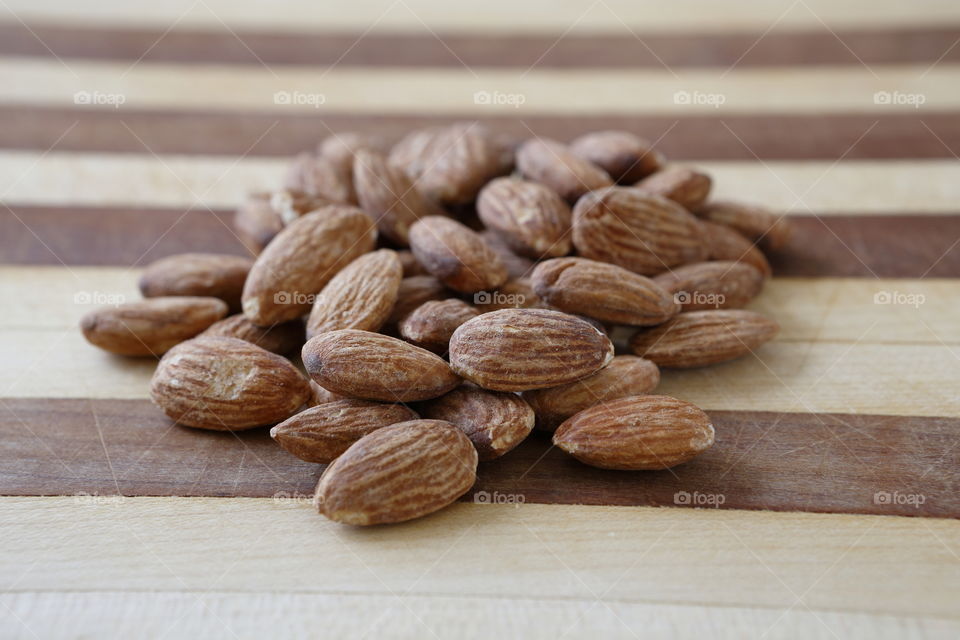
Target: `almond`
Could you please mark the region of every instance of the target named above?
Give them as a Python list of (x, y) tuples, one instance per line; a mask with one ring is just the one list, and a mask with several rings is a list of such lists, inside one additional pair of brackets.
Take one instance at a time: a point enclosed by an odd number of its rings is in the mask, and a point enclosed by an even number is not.
[(385, 153), (389, 151), (389, 145), (385, 139), (378, 135), (354, 132), (343, 132), (333, 134), (321, 141), (317, 148), (317, 154), (332, 163), (343, 176), (352, 176), (355, 155), (362, 150), (377, 153)]
[(308, 194), (303, 192), (286, 189), (273, 192), (269, 199), (270, 206), (283, 222), (286, 226), (306, 214), (336, 203), (332, 200), (321, 196)]
[(521, 391), (560, 385), (588, 376), (607, 365), (613, 357), (613, 346), (607, 336), (583, 320), (561, 312), (541, 309), (505, 309), (482, 315), (461, 325), (450, 340), (450, 367), (458, 374), (483, 388), (501, 391)]
[(436, 353), (446, 354), (450, 338), (456, 329), (465, 322), (480, 314), (474, 307), (459, 299), (448, 299), (437, 301), (428, 301), (411, 312), (399, 325), (399, 333), (404, 339), (413, 344)]
[(195, 336), (226, 315), (228, 310), (226, 303), (219, 299), (208, 297), (163, 297), (92, 310), (81, 319), (80, 326), (84, 336), (90, 343), (112, 353), (128, 356), (160, 356), (176, 345)]
[(659, 171), (642, 180), (635, 185), (639, 189), (650, 194), (660, 196), (676, 202), (691, 211), (695, 210), (703, 204), (709, 195), (712, 185), (712, 180), (709, 175), (691, 168), (674, 166)]
[(668, 396), (656, 395), (626, 397), (608, 402), (583, 410), (563, 423), (554, 434), (553, 441), (555, 445), (584, 463), (598, 468), (623, 470), (656, 470), (669, 468), (688, 461), (712, 446), (714, 439), (714, 429), (708, 416), (694, 405)]
[(499, 234), (489, 229), (486, 229), (480, 234), (491, 248), (496, 252), (507, 269), (508, 277), (512, 279), (527, 277), (535, 265), (534, 261), (514, 253)]
[(247, 249), (256, 254), (260, 253), (284, 227), (284, 223), (280, 216), (271, 205), (271, 193), (255, 193), (249, 195), (237, 210), (234, 219), (233, 224), (238, 237)]
[(752, 242), (731, 227), (701, 219), (700, 224), (707, 247), (707, 258), (711, 260), (740, 262), (755, 267), (766, 277), (770, 277), (772, 273), (770, 263), (760, 249)]
[(663, 155), (653, 149), (650, 142), (631, 133), (624, 131), (607, 130), (589, 133), (576, 138), (570, 145), (570, 150), (577, 155), (593, 163), (608, 173), (615, 181), (626, 184), (632, 184), (661, 169), (665, 162)]
[(320, 334), (307, 342), (301, 353), (306, 370), (317, 383), (328, 390), (350, 397), (391, 402), (407, 402), (431, 399), (448, 392), (462, 382), (443, 359), (428, 351), (392, 337), (360, 330), (346, 329)]
[(335, 164), (328, 159), (308, 152), (304, 152), (296, 156), (288, 171), (285, 187), (294, 190), (313, 196), (317, 196), (328, 199), (336, 203), (349, 204), (356, 203), (347, 175), (341, 172)]
[(546, 306), (534, 290), (530, 281), (524, 277), (519, 279), (510, 280), (496, 290), (474, 294), (474, 306), (481, 314), (502, 309), (521, 308), (542, 308)]
[(335, 275), (317, 296), (307, 324), (307, 336), (312, 337), (321, 333), (338, 329), (356, 329), (376, 331), (385, 323), (395, 305), (402, 277), (402, 267), (398, 258), (392, 250), (383, 249), (358, 257)]
[(730, 360), (743, 356), (774, 337), (779, 332), (779, 325), (774, 321), (758, 313), (742, 310), (715, 310), (682, 313), (664, 324), (637, 334), (630, 340), (630, 349), (636, 354), (651, 360), (661, 367), (672, 368), (688, 368), (705, 366)]
[(705, 257), (706, 248), (697, 219), (678, 204), (662, 197), (649, 195), (635, 188), (613, 187), (585, 195), (574, 207), (573, 242), (580, 255), (587, 258), (620, 266), (640, 274), (647, 275), (659, 273), (679, 264), (702, 261)]
[(272, 428), (269, 435), (284, 449), (295, 456), (308, 462), (329, 463), (339, 456), (358, 440), (369, 433), (392, 424), (418, 419), (417, 414), (405, 406), (398, 404), (386, 404), (354, 399), (343, 399), (312, 407), (293, 416)]
[(672, 294), (650, 279), (614, 265), (581, 258), (569, 257), (548, 260), (539, 264), (533, 272), (531, 279), (535, 291), (547, 304), (569, 313), (583, 315), (608, 323), (641, 326), (657, 325), (667, 320), (679, 311)]
[(447, 421), (461, 429), (471, 441), (477, 450), (480, 461), (488, 461), (501, 456), (514, 448), (528, 436), (534, 426), (535, 418), (534, 412), (526, 402), (515, 394), (488, 391), (474, 387), (462, 387), (425, 404), (421, 412), (424, 418)]
[(778, 216), (766, 208), (755, 205), (726, 201), (716, 201), (706, 205), (696, 212), (699, 216), (708, 221), (728, 226), (770, 251), (775, 251), (785, 247), (790, 238), (791, 230), (788, 220), (783, 216)]
[(413, 254), (412, 251), (406, 250), (398, 250), (397, 254), (402, 266), (404, 279), (405, 278), (416, 276), (428, 275), (428, 273), (419, 262)]
[(555, 430), (560, 423), (577, 413), (592, 406), (624, 397), (647, 394), (656, 388), (660, 380), (659, 368), (652, 362), (635, 356), (621, 355), (613, 358), (609, 365), (592, 375), (575, 382), (547, 389), (524, 391), (522, 397), (533, 409), (536, 414), (537, 428), (549, 431)]
[(570, 229), (572, 216), (569, 206), (551, 189), (539, 183), (512, 178), (499, 178), (489, 183), (480, 193), (477, 203), (477, 212), (484, 225), (499, 234), (510, 248), (519, 254), (536, 259), (563, 256), (569, 253), (571, 248)]
[(760, 293), (764, 283), (764, 275), (752, 266), (743, 263), (726, 261), (715, 261), (690, 264), (679, 267), (655, 277), (654, 281), (670, 293), (675, 301), (681, 305), (683, 311), (690, 311), (725, 308), (739, 308), (744, 306)]
[(305, 339), (304, 325), (300, 319), (267, 327), (260, 327), (252, 323), (242, 314), (235, 314), (213, 324), (200, 335), (236, 338), (249, 342), (273, 353), (284, 355), (300, 349), (304, 343)]
[(332, 520), (351, 525), (370, 525), (400, 522), (423, 516), (447, 506), (469, 490), (476, 481), (477, 453), (467, 436), (453, 425), (438, 420), (413, 420), (381, 428), (360, 439), (330, 465), (317, 484), (314, 500), (320, 513)]
[(431, 275), (404, 277), (399, 286), (397, 301), (386, 323), (387, 327), (396, 327), (407, 315), (427, 301), (444, 299), (450, 295), (450, 291), (438, 280)]
[(292, 364), (282, 357), (240, 339), (202, 336), (177, 345), (162, 358), (151, 380), (150, 392), (152, 400), (172, 419), (181, 425), (214, 430), (238, 430), (280, 422), (295, 413), (310, 397), (309, 383)]
[(425, 269), (453, 290), (469, 293), (495, 288), (507, 280), (506, 269), (497, 254), (480, 235), (462, 224), (449, 218), (438, 216), (429, 216), (418, 221), (411, 229), (409, 239), (414, 254)]
[(139, 288), (144, 297), (177, 296), (194, 296), (218, 298), (226, 302), (231, 312), (238, 313), (244, 283), (253, 261), (248, 258), (223, 254), (185, 253), (166, 257), (152, 263), (144, 270), (139, 282)]
[(243, 312), (255, 325), (266, 326), (298, 318), (310, 309), (314, 297), (340, 269), (357, 257), (374, 248), (376, 233), (372, 220), (360, 210), (349, 206), (334, 205), (303, 216), (283, 229), (257, 259), (248, 276), (243, 293)]
[(613, 181), (601, 168), (575, 154), (564, 145), (553, 140), (536, 138), (527, 141), (521, 145), (516, 154), (517, 167), (521, 175), (529, 180), (541, 183), (551, 188), (562, 198), (571, 203), (575, 201), (586, 192), (612, 185)]
[(314, 380), (309, 380), (312, 396), (308, 401), (309, 406), (314, 406), (340, 400), (347, 399), (346, 396), (340, 395), (326, 389), (318, 384)]

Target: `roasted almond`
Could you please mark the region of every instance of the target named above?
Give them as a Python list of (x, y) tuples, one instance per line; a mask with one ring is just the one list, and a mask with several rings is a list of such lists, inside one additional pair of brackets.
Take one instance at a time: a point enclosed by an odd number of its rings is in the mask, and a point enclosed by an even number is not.
[(791, 228), (786, 217), (777, 215), (765, 208), (757, 205), (727, 201), (714, 201), (703, 206), (696, 213), (705, 220), (731, 227), (749, 239), (760, 244), (766, 250), (775, 251), (785, 247), (790, 238)]
[(346, 397), (328, 390), (318, 384), (314, 380), (309, 380), (312, 396), (308, 403), (311, 406), (332, 402), (339, 400), (347, 399)]
[(764, 276), (759, 270), (747, 264), (727, 261), (713, 261), (680, 266), (655, 277), (654, 281), (671, 294), (676, 302), (681, 305), (683, 311), (692, 311), (725, 308), (739, 308), (744, 306), (761, 292), (764, 282)]
[(555, 445), (584, 463), (598, 468), (623, 470), (656, 470), (669, 468), (690, 460), (714, 444), (714, 429), (709, 417), (693, 404), (660, 394), (627, 397), (603, 403), (581, 411), (563, 423), (554, 434), (553, 441)]
[(660, 367), (673, 368), (690, 368), (710, 365), (734, 359), (745, 355), (774, 337), (779, 332), (779, 325), (774, 321), (758, 313), (742, 310), (714, 310), (682, 313), (662, 325), (637, 333), (630, 341), (630, 348), (635, 354), (653, 361)]
[(355, 203), (351, 185), (347, 174), (342, 173), (338, 166), (328, 159), (309, 152), (305, 152), (297, 155), (289, 168), (285, 185), (286, 188), (302, 192), (309, 195), (323, 197), (336, 203), (349, 204)]
[(404, 279), (405, 278), (416, 276), (428, 275), (428, 273), (419, 262), (413, 254), (412, 251), (406, 250), (398, 250), (397, 254), (402, 266)]
[(295, 456), (308, 462), (328, 463), (338, 457), (360, 438), (378, 429), (397, 423), (418, 419), (417, 414), (406, 406), (398, 404), (387, 404), (355, 399), (343, 399), (314, 406), (291, 417), (271, 429), (270, 436), (284, 449)]
[(608, 323), (641, 326), (661, 324), (680, 310), (670, 293), (652, 280), (618, 266), (582, 258), (568, 257), (548, 260), (539, 264), (530, 277), (535, 291), (547, 304), (569, 313), (583, 315)]
[(576, 138), (570, 145), (570, 150), (577, 155), (593, 163), (605, 171), (616, 181), (625, 184), (632, 184), (661, 169), (665, 162), (663, 155), (653, 149), (650, 142), (631, 133), (624, 131), (607, 130), (589, 133)]
[(243, 340), (231, 338), (201, 336), (176, 346), (162, 358), (151, 380), (150, 393), (152, 400), (174, 421), (187, 426), (215, 430), (238, 430), (280, 422), (295, 413), (310, 397), (309, 383), (289, 361)]
[(415, 223), (411, 229), (409, 238), (411, 247), (417, 259), (427, 270), (447, 286), (458, 291), (468, 293), (495, 288), (507, 280), (508, 275), (505, 267), (497, 254), (480, 235), (457, 221), (441, 216), (429, 216)]
[(307, 336), (312, 337), (321, 333), (338, 329), (356, 329), (376, 331), (386, 322), (396, 302), (402, 276), (402, 267), (396, 253), (388, 249), (383, 249), (360, 256), (336, 274), (317, 296), (307, 323)]
[(233, 222), (238, 237), (247, 249), (256, 254), (260, 253), (284, 227), (284, 221), (271, 205), (271, 193), (253, 193), (248, 196), (236, 211)]
[(450, 295), (450, 291), (438, 280), (431, 275), (405, 277), (401, 281), (398, 292), (397, 300), (384, 328), (395, 328), (407, 315), (427, 301), (445, 299)]
[(317, 148), (318, 155), (331, 162), (342, 175), (348, 176), (352, 175), (355, 155), (362, 150), (377, 153), (385, 153), (389, 151), (389, 145), (385, 139), (378, 135), (354, 132), (343, 132), (330, 135), (320, 142)]
[(90, 343), (112, 353), (128, 356), (160, 356), (176, 345), (195, 336), (226, 315), (228, 310), (227, 304), (218, 298), (204, 297), (162, 297), (97, 309), (88, 313), (81, 319), (80, 326), (84, 336)]
[(763, 252), (752, 242), (733, 228), (705, 220), (701, 220), (700, 224), (707, 247), (707, 258), (711, 260), (740, 262), (755, 267), (766, 277), (770, 277), (772, 273), (770, 264)]
[(510, 248), (499, 234), (489, 229), (485, 229), (480, 234), (491, 248), (496, 252), (507, 269), (508, 277), (512, 279), (527, 277), (535, 265), (534, 261), (526, 257), (518, 255)]
[(709, 195), (712, 185), (712, 180), (709, 175), (688, 167), (668, 167), (645, 178), (635, 185), (639, 189), (647, 193), (663, 197), (676, 202), (692, 212), (703, 204)]
[(542, 309), (505, 309), (481, 315), (461, 325), (450, 340), (450, 365), (454, 372), (484, 388), (501, 391), (521, 391), (561, 385), (590, 375), (608, 364), (613, 357), (613, 346), (607, 336), (582, 319), (561, 312)]
[(592, 406), (624, 397), (647, 394), (656, 388), (660, 380), (659, 368), (652, 362), (635, 356), (621, 355), (613, 358), (609, 365), (592, 375), (575, 382), (551, 388), (523, 392), (522, 397), (535, 411), (537, 428), (554, 431), (560, 423), (577, 413)]
[(477, 203), (477, 212), (484, 225), (499, 234), (510, 248), (519, 254), (536, 259), (563, 256), (569, 253), (571, 248), (570, 229), (572, 216), (569, 206), (550, 188), (542, 184), (514, 178), (499, 178), (489, 183), (480, 193)]
[(574, 208), (573, 243), (582, 257), (617, 265), (643, 275), (656, 274), (676, 265), (701, 261), (705, 258), (706, 248), (697, 219), (678, 204), (662, 197), (649, 195), (635, 188), (614, 187), (589, 193), (579, 200)]
[(469, 490), (476, 481), (477, 453), (467, 436), (450, 423), (433, 420), (415, 420), (383, 427), (358, 440), (328, 467), (318, 483), (314, 499), (320, 513), (332, 520), (351, 525), (370, 525), (401, 522), (426, 515), (447, 506)]
[(474, 306), (481, 314), (502, 309), (521, 308), (542, 308), (546, 306), (534, 290), (530, 281), (525, 278), (510, 280), (494, 291), (480, 292), (473, 295)]
[(248, 276), (243, 293), (243, 310), (248, 319), (261, 327), (295, 319), (309, 311), (315, 296), (337, 272), (357, 257), (373, 249), (375, 243), (376, 231), (372, 220), (360, 210), (349, 206), (333, 205), (303, 216), (283, 229), (257, 259)]
[(586, 192), (602, 188), (613, 184), (610, 176), (599, 167), (575, 154), (563, 144), (549, 139), (534, 138), (523, 143), (518, 150), (516, 156), (517, 168), (522, 176), (529, 180), (544, 184), (552, 189), (568, 202), (573, 203)]
[(436, 353), (446, 354), (450, 338), (456, 329), (465, 322), (479, 315), (478, 310), (460, 299), (451, 299), (426, 302), (411, 312), (399, 323), (399, 333), (404, 339), (413, 344)]
[(463, 386), (425, 404), (421, 410), (424, 418), (447, 421), (461, 429), (471, 441), (477, 450), (480, 461), (491, 460), (501, 456), (514, 448), (528, 436), (534, 426), (535, 418), (534, 412), (526, 402), (515, 394), (488, 391), (474, 387)]
[(168, 256), (152, 263), (144, 270), (139, 282), (139, 288), (144, 297), (179, 296), (197, 296), (218, 298), (226, 302), (232, 312), (237, 313), (240, 309), (241, 295), (246, 277), (254, 262), (248, 258), (223, 254), (188, 253)]
[(323, 333), (311, 339), (303, 346), (302, 357), (306, 371), (321, 386), (331, 391), (350, 397), (389, 402), (407, 402), (431, 399), (448, 392), (460, 384), (460, 378), (452, 372), (447, 363), (437, 355), (396, 338), (360, 330), (346, 329)]
[(336, 203), (331, 199), (294, 190), (285, 189), (270, 193), (269, 203), (271, 207), (281, 219), (285, 226), (306, 214)]
[(299, 319), (279, 324), (269, 327), (260, 327), (254, 324), (242, 314), (235, 314), (213, 324), (200, 335), (226, 337), (240, 339), (251, 343), (273, 353), (284, 355), (299, 350), (305, 342), (304, 323)]

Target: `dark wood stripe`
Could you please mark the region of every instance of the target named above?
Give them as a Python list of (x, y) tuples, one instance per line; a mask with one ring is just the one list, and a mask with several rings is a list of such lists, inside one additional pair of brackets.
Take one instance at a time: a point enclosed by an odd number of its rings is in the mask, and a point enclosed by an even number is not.
[[(232, 231), (232, 213), (228, 211), (189, 211), (161, 209), (25, 207), (15, 206), (11, 208), (0, 207), (0, 263), (27, 264), (109, 265), (120, 266), (142, 265), (171, 254), (193, 251), (209, 251), (246, 255), (246, 251)], [(789, 244), (771, 259), (777, 276), (918, 277), (960, 277), (960, 215), (893, 215), (889, 216), (791, 216), (795, 231)]]
[[(558, 504), (710, 506), (722, 500), (722, 508), (950, 517), (960, 518), (960, 448), (955, 446), (959, 419), (853, 415), (712, 411), (718, 443), (702, 457), (671, 471), (636, 473), (604, 471), (582, 465), (551, 446), (548, 437), (536, 433), (510, 455), (481, 466), (477, 486), (464, 499), (499, 501), (517, 497), (527, 502)], [(309, 495), (323, 467), (295, 459), (270, 441), (266, 428), (239, 434), (207, 432), (174, 426), (147, 400), (8, 399), (0, 402), (0, 495), (127, 495), (259, 497)]]
[(632, 34), (625, 28), (621, 34), (587, 35), (517, 35), (399, 34), (332, 33), (328, 34), (285, 34), (245, 31), (237, 35), (224, 29), (176, 31), (130, 28), (122, 29), (34, 25), (30, 29), (18, 23), (0, 24), (0, 55), (16, 55), (132, 61), (195, 63), (325, 65), (354, 66), (514, 67), (569, 68), (585, 67), (644, 68), (715, 66), (745, 66), (844, 64), (932, 63), (945, 54), (944, 62), (960, 61), (960, 50), (950, 48), (960, 36), (960, 30), (955, 26), (831, 32), (824, 29), (796, 32), (713, 34)]

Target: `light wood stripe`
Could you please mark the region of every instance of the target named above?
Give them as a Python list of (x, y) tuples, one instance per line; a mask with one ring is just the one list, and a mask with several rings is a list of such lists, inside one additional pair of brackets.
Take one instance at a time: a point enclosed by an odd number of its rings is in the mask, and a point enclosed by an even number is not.
[(640, 508), (457, 504), (433, 516), (403, 525), (358, 531), (327, 522), (306, 505), (280, 504), (268, 499), (129, 498), (116, 502), (68, 498), (9, 498), (0, 500), (0, 529), (6, 542), (0, 549), (6, 585), (20, 591), (59, 590), (67, 583), (76, 591), (149, 590), (287, 591), (300, 593), (562, 599), (601, 599), (622, 602), (813, 609), (895, 615), (957, 617), (954, 594), (960, 587), (960, 572), (956, 571), (960, 522), (911, 518)]
[(923, 96), (921, 111), (954, 110), (960, 107), (960, 65), (873, 65), (869, 70), (860, 65), (811, 67), (735, 68), (726, 75), (715, 69), (685, 69), (680, 73), (663, 70), (623, 70), (591, 69), (559, 70), (445, 69), (302, 68), (279, 65), (178, 65), (154, 63), (136, 64), (6, 57), (0, 60), (0, 103), (61, 106), (89, 100), (90, 105), (111, 106), (110, 95), (122, 96), (121, 109), (216, 109), (296, 114), (347, 111), (380, 115), (429, 113), (524, 116), (538, 114), (647, 114), (868, 113), (874, 114), (917, 113), (917, 106), (904, 97), (891, 98), (890, 103), (876, 102), (877, 92)]

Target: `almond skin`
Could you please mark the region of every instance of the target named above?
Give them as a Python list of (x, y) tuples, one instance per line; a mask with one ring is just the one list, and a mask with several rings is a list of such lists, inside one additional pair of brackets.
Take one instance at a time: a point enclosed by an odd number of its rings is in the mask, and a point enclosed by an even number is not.
[(630, 340), (630, 348), (635, 354), (653, 361), (660, 367), (673, 368), (690, 368), (711, 365), (741, 357), (774, 337), (779, 332), (779, 325), (774, 321), (758, 313), (742, 310), (713, 310), (682, 313), (664, 324), (637, 334)]
[(460, 384), (460, 378), (452, 372), (447, 363), (435, 354), (395, 338), (365, 331), (346, 329), (323, 333), (309, 340), (303, 347), (302, 356), (306, 370), (313, 380), (328, 390), (350, 397), (389, 402), (409, 402), (431, 399), (448, 392)]
[(194, 296), (219, 298), (228, 304), (231, 313), (239, 312), (242, 290), (248, 273), (254, 262), (248, 258), (223, 254), (185, 253), (166, 257), (152, 263), (144, 271), (139, 281), (139, 289), (145, 298), (168, 296)]
[(251, 343), (273, 353), (284, 355), (299, 350), (305, 342), (305, 335), (303, 322), (299, 320), (278, 324), (271, 327), (260, 327), (252, 323), (242, 314), (235, 314), (213, 324), (199, 335), (237, 338)]
[(688, 461), (709, 448), (714, 442), (714, 429), (708, 416), (696, 406), (668, 396), (656, 395), (626, 397), (608, 402), (583, 410), (563, 423), (554, 434), (553, 441), (555, 445), (584, 463), (598, 468), (621, 470), (656, 470), (669, 468)]
[(481, 236), (464, 225), (449, 218), (438, 216), (429, 216), (418, 221), (411, 229), (409, 238), (412, 251), (424, 268), (451, 289), (466, 293), (492, 289), (505, 282), (508, 276), (506, 269), (498, 255)]
[(480, 462), (498, 458), (514, 448), (528, 436), (534, 426), (535, 418), (534, 412), (526, 402), (515, 394), (493, 392), (473, 387), (464, 386), (425, 404), (421, 411), (424, 418), (447, 421), (461, 429), (471, 441), (477, 450)]
[(704, 203), (709, 195), (712, 185), (712, 180), (709, 175), (688, 167), (668, 167), (638, 182), (635, 186), (645, 192), (666, 198), (678, 203), (690, 211), (694, 211)]
[(551, 388), (523, 392), (522, 396), (533, 409), (536, 414), (536, 424), (539, 429), (553, 431), (566, 419), (583, 410), (595, 405), (624, 397), (647, 394), (656, 388), (660, 380), (659, 368), (652, 362), (635, 356), (621, 355), (613, 358), (609, 365), (592, 375), (572, 383)]
[(764, 207), (744, 203), (725, 201), (715, 201), (704, 206), (695, 212), (705, 220), (731, 227), (749, 239), (760, 244), (766, 250), (775, 251), (784, 247), (790, 239), (791, 229), (788, 219), (783, 216), (779, 216)]
[(375, 243), (376, 231), (372, 220), (360, 210), (349, 206), (333, 205), (303, 216), (283, 229), (257, 259), (248, 276), (243, 293), (243, 312), (255, 325), (266, 326), (298, 318), (310, 310), (314, 295), (320, 291), (339, 270), (361, 255), (373, 249)]
[(555, 191), (558, 195), (569, 203), (573, 203), (586, 192), (613, 185), (613, 181), (601, 168), (575, 154), (563, 144), (550, 139), (534, 138), (523, 143), (517, 151), (516, 158), (517, 168), (522, 176), (529, 180), (543, 184)]
[(570, 145), (570, 150), (577, 155), (593, 163), (608, 173), (613, 179), (622, 184), (632, 184), (661, 169), (665, 163), (663, 155), (653, 149), (649, 141), (625, 131), (608, 130), (589, 133), (575, 139)]
[(655, 277), (654, 281), (672, 295), (673, 299), (681, 305), (683, 312), (722, 308), (742, 308), (761, 292), (764, 282), (764, 275), (755, 268), (745, 263), (722, 261), (714, 261), (691, 264), (679, 267)]
[(228, 310), (227, 304), (218, 298), (204, 297), (163, 297), (92, 310), (81, 319), (80, 326), (84, 336), (90, 343), (112, 353), (128, 356), (160, 356), (176, 345), (195, 336), (226, 315)]
[(740, 262), (755, 267), (767, 278), (773, 274), (770, 264), (763, 252), (751, 241), (731, 227), (701, 219), (700, 224), (707, 247), (707, 257), (711, 260)]
[(437, 301), (428, 301), (411, 312), (399, 325), (399, 333), (404, 339), (413, 344), (436, 353), (446, 354), (450, 338), (458, 327), (465, 322), (480, 315), (476, 309), (460, 299), (448, 299)]
[(307, 323), (307, 336), (311, 337), (329, 331), (340, 329), (356, 329), (376, 331), (386, 322), (396, 302), (402, 277), (402, 267), (396, 253), (388, 249), (383, 249), (360, 256), (335, 275), (317, 296)]
[(329, 463), (339, 456), (360, 438), (378, 429), (397, 423), (419, 419), (415, 412), (401, 404), (386, 404), (354, 399), (343, 399), (318, 405), (301, 412), (272, 428), (269, 435), (284, 449), (295, 456), (308, 462)]
[(336, 203), (351, 204), (355, 203), (351, 186), (346, 175), (329, 159), (307, 152), (297, 155), (289, 169), (285, 186), (289, 189), (300, 191), (306, 194), (326, 198)]
[(284, 222), (271, 205), (271, 195), (267, 193), (255, 193), (248, 196), (235, 213), (233, 225), (237, 235), (246, 248), (255, 254), (259, 254), (284, 227)]
[(531, 279), (535, 291), (547, 304), (569, 313), (583, 315), (608, 323), (641, 326), (656, 325), (666, 321), (679, 311), (679, 306), (674, 302), (672, 294), (650, 279), (614, 265), (581, 258), (568, 257), (548, 260), (539, 264), (533, 272)]
[(675, 202), (658, 196), (649, 195), (635, 188), (615, 187), (589, 193), (579, 200), (574, 208), (573, 243), (582, 257), (617, 265), (643, 275), (650, 275), (662, 272), (675, 265), (704, 261), (706, 250), (701, 228), (696, 218)]
[(310, 397), (309, 383), (289, 361), (247, 342), (232, 338), (202, 336), (174, 347), (161, 360), (151, 381), (150, 392), (152, 400), (172, 419), (182, 425), (213, 430), (240, 430), (280, 422), (295, 413)]
[(498, 233), (512, 250), (523, 256), (540, 259), (567, 255), (571, 249), (570, 231), (572, 216), (569, 206), (550, 188), (538, 183), (512, 178), (499, 178), (489, 183), (480, 193), (477, 203), (477, 213), (486, 227)]
[(432, 420), (414, 420), (381, 428), (358, 440), (327, 468), (316, 487), (315, 502), (320, 513), (332, 520), (351, 525), (370, 525), (400, 522), (423, 516), (447, 506), (469, 490), (476, 481), (477, 453), (467, 436), (450, 423)]
[(542, 309), (505, 309), (482, 315), (461, 325), (450, 340), (450, 365), (454, 372), (486, 389), (501, 391), (521, 391), (561, 385), (591, 375), (608, 364), (613, 357), (613, 346), (607, 336), (583, 320), (562, 312)]

